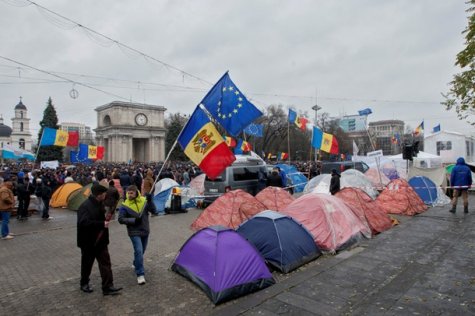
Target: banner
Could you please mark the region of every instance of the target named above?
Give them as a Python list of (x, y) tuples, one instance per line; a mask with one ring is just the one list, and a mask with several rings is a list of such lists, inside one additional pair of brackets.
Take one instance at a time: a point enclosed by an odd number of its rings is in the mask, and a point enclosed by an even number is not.
[(52, 161), (42, 161), (40, 165), (41, 167), (42, 168), (46, 168), (55, 169), (59, 167), (59, 162), (56, 160)]

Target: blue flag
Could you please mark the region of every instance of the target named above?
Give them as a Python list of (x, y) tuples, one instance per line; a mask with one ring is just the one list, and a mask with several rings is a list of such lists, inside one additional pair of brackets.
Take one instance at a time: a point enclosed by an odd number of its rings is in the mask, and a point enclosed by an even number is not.
[(257, 124), (251, 123), (251, 124), (247, 126), (244, 130), (244, 134), (245, 132), (246, 134), (258, 137), (263, 137), (263, 124)]
[(372, 110), (369, 108), (365, 108), (367, 109), (359, 110), (358, 112), (360, 116), (362, 116), (372, 114)]
[(292, 123), (296, 123), (295, 122), (297, 119), (297, 113), (291, 109), (289, 109), (288, 117), (288, 121)]
[(78, 152), (76, 151), (70, 151), (70, 161), (73, 165), (74, 164), (79, 162), (77, 156), (78, 156)]
[(227, 72), (226, 72), (218, 82), (213, 87), (204, 98), (201, 103), (224, 129), (231, 135), (235, 137), (247, 126), (258, 117), (262, 116), (262, 112), (258, 109), (250, 102), (246, 98), (232, 81)]
[(77, 162), (86, 163), (90, 162), (90, 160), (88, 158), (89, 146), (86, 144), (79, 144), (79, 151), (77, 154)]
[(433, 128), (433, 133), (440, 132), (441, 128), (439, 123), (438, 125)]

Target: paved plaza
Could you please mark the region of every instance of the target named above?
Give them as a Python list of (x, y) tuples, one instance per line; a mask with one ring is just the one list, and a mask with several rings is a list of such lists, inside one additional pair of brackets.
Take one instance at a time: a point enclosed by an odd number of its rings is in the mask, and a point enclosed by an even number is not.
[[(76, 245), (76, 213), (65, 209), (52, 209), (53, 221), (43, 221), (36, 214), (23, 224), (13, 219), (10, 228), (17, 235), (14, 240), (0, 241), (1, 280), (0, 285), (0, 304), (3, 315), (125, 315), (129, 314), (154, 315), (357, 315), (475, 315), (475, 207), (465, 216), (460, 207), (455, 215), (448, 212), (448, 207), (436, 207), (415, 217), (400, 217), (401, 224), (348, 251), (344, 251), (335, 256), (324, 256), (289, 274), (274, 273), (276, 284), (260, 292), (215, 307), (200, 289), (187, 280), (168, 269), (180, 247), (193, 232), (188, 227), (201, 211), (194, 209), (185, 214), (169, 215), (152, 218), (149, 247), (145, 256), (146, 286), (137, 285), (132, 263), (132, 247), (124, 226), (115, 221), (110, 226), (111, 243), (109, 247), (116, 286), (123, 287), (122, 295), (112, 297), (102, 296), (97, 264), (94, 265), (91, 284), (95, 290), (91, 295), (79, 291), (80, 252)], [(471, 205), (475, 206), (475, 196), (470, 196)]]

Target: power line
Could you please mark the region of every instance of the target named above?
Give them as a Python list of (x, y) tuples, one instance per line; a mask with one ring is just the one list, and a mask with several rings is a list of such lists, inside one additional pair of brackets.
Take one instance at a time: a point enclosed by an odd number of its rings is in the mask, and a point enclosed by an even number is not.
[(108, 95), (128, 101), (128, 99), (113, 93), (108, 92), (80, 82), (75, 81), (65, 77), (34, 67), (6, 57), (0, 55), (0, 58), (14, 63), (37, 71), (43, 73), (59, 78), (78, 85), (83, 86), (87, 88), (101, 92)]
[[(113, 39), (108, 36), (94, 30), (77, 22), (62, 15), (49, 9), (34, 2), (29, 0), (24, 0), (28, 3), (35, 6), (42, 14), (45, 11), (59, 18), (63, 21), (53, 20), (43, 14), (44, 17), (53, 24), (64, 29), (72, 29), (78, 27), (85, 31), (87, 36), (92, 40), (98, 41), (99, 39), (104, 41), (99, 43), (103, 46), (108, 45), (106, 46), (111, 46), (115, 44), (124, 52), (122, 49), (124, 48), (130, 51), (138, 54), (142, 56), (147, 59), (152, 60), (168, 68), (178, 72), (182, 74), (213, 86), (213, 83), (185, 71), (177, 67), (156, 58), (140, 51), (132, 47), (122, 43), (117, 40)], [(15, 6), (17, 6), (10, 1), (2, 0), (6, 3)], [(28, 5), (20, 5), (24, 7)], [(64, 24), (64, 21), (69, 22)]]

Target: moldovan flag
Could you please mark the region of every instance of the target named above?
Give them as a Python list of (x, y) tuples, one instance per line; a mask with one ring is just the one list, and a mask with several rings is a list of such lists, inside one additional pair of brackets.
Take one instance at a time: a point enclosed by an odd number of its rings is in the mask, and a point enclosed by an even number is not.
[(68, 132), (51, 128), (49, 127), (45, 127), (41, 138), (40, 146), (52, 146), (52, 145), (64, 147), (67, 145), (69, 136)]
[(230, 150), (222, 137), (204, 111), (198, 105), (178, 138), (178, 142), (188, 157), (205, 172), (210, 179), (213, 179), (220, 175), (222, 171), (236, 159), (234, 155)]
[(313, 127), (313, 132), (312, 145), (314, 148), (319, 149), (328, 153), (334, 154), (338, 154), (339, 152), (339, 148), (338, 143), (336, 137), (331, 134), (325, 133), (316, 127)]
[(77, 131), (72, 131), (68, 132), (68, 137), (67, 146), (74, 146), (74, 147), (78, 146), (79, 142), (79, 132)]
[(228, 147), (235, 147), (236, 145), (236, 141), (235, 139), (231, 137), (225, 136), (225, 141)]
[(423, 133), (424, 129), (424, 121), (422, 121), (420, 125), (416, 128), (413, 134), (415, 135), (413, 136), (418, 136)]
[(88, 148), (88, 159), (97, 159), (97, 146), (93, 146), (89, 145)]
[(303, 131), (307, 130), (306, 129), (306, 124), (308, 123), (308, 119), (305, 118), (298, 115), (297, 114), (296, 112), (290, 109), (289, 110), (288, 118), (289, 122), (293, 123), (299, 128)]

